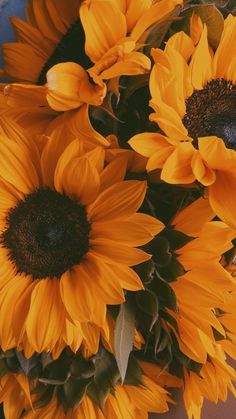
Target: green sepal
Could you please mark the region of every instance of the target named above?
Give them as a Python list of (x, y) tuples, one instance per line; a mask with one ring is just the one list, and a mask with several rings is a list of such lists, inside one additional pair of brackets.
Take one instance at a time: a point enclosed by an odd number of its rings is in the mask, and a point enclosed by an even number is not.
[(151, 284), (150, 289), (156, 294), (158, 298), (160, 303), (165, 307), (167, 307), (173, 310), (173, 311), (177, 312), (177, 303), (175, 294), (170, 285), (158, 275), (157, 271), (154, 279)]
[(172, 228), (165, 228), (165, 230), (161, 232), (161, 234), (160, 235), (165, 237), (168, 241), (170, 244), (171, 250), (174, 251), (182, 247), (192, 241), (194, 238), (185, 234), (184, 233), (179, 231)]
[(138, 291), (135, 295), (136, 303), (139, 309), (150, 316), (151, 317), (149, 331), (151, 331), (154, 325), (157, 321), (159, 316), (159, 303), (157, 295), (152, 291), (147, 289), (146, 290)]
[(158, 274), (162, 277), (165, 281), (170, 282), (176, 281), (178, 277), (183, 276), (185, 273), (185, 271), (182, 265), (178, 260), (176, 256), (173, 253), (171, 260), (167, 266), (161, 267), (157, 267)]
[(137, 385), (143, 385), (143, 382), (142, 377), (143, 373), (141, 368), (138, 363), (133, 354), (130, 355), (130, 356), (128, 365), (126, 375), (124, 382), (124, 384), (139, 386)]
[(63, 385), (63, 405), (66, 412), (69, 408), (76, 408), (82, 400), (86, 392), (87, 388), (90, 383), (92, 379), (93, 378), (85, 379), (81, 379), (79, 380), (71, 378)]
[(113, 355), (105, 350), (104, 348), (100, 347), (99, 352), (96, 354), (94, 362), (95, 362), (95, 369), (94, 380), (90, 384), (87, 389), (88, 394), (101, 409), (103, 409), (107, 398), (112, 388), (113, 389), (120, 378), (120, 375), (118, 369), (117, 364)]

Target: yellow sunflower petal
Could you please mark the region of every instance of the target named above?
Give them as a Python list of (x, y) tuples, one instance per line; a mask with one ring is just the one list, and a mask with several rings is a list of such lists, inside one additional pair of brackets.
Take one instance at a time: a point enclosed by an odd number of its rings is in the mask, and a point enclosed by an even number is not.
[(52, 109), (59, 111), (64, 111), (80, 107), (84, 102), (93, 105), (101, 105), (106, 93), (106, 88), (105, 84), (100, 85), (90, 84), (87, 72), (80, 65), (72, 62), (60, 63), (53, 66), (47, 73), (47, 86), (48, 90), (47, 95), (47, 100)]
[(37, 352), (41, 352), (46, 350), (52, 346), (52, 344), (56, 342), (62, 333), (62, 329), (64, 316), (64, 310), (60, 296), (58, 280), (56, 279), (45, 279), (40, 281), (39, 281), (32, 292), (31, 303), (26, 322), (26, 331), (29, 339), (32, 345)]
[[(85, 268), (83, 263), (79, 264), (81, 265), (76, 265), (70, 272), (68, 271), (63, 274), (60, 283), (60, 289), (61, 297), (66, 308), (71, 317), (76, 320), (85, 321), (85, 322), (94, 320), (94, 308), (96, 304), (94, 300), (94, 292), (93, 279)], [(100, 308), (101, 316), (104, 322), (105, 309), (105, 305), (103, 301), (100, 301)], [(100, 320), (100, 315), (96, 320), (96, 322)]]
[(199, 151), (201, 155), (210, 168), (220, 170), (227, 170), (231, 169), (236, 168), (236, 152), (226, 147), (223, 140), (214, 136), (210, 137), (206, 137), (200, 138), (198, 140), (199, 147)]
[(139, 52), (134, 51), (126, 54), (117, 62), (111, 66), (100, 73), (100, 77), (105, 80), (110, 79), (124, 75), (134, 75), (143, 74), (149, 71), (151, 67), (151, 63), (148, 57), (143, 54)]
[(187, 130), (183, 124), (181, 119), (179, 115), (176, 110), (162, 101), (159, 101), (157, 105), (154, 101), (151, 101), (150, 104), (158, 114), (151, 114), (150, 119), (157, 122), (165, 134), (171, 138), (181, 141), (186, 140), (190, 140)]
[(32, 25), (39, 29), (42, 34), (56, 45), (60, 41), (61, 35), (60, 31), (57, 28), (53, 23), (52, 18), (49, 13), (45, 0), (40, 0), (36, 1), (34, 0), (30, 0), (27, 5), (26, 13), (28, 19)]
[[(94, 62), (98, 61), (102, 56), (122, 38), (126, 36), (127, 29), (125, 17), (113, 2), (109, 2), (102, 0), (98, 2), (95, 0), (85, 0), (80, 7), (80, 16), (83, 27), (85, 31), (86, 38), (85, 47), (86, 53), (90, 58)], [(109, 16), (109, 21), (108, 23), (107, 16)]]
[(57, 173), (55, 180), (55, 185), (58, 192), (63, 192), (72, 197), (76, 197), (82, 205), (87, 205), (94, 201), (98, 194), (100, 186), (100, 180), (99, 175), (96, 169), (90, 162), (86, 157), (81, 157), (70, 162), (70, 163), (65, 169), (61, 176)]
[(209, 199), (210, 204), (215, 212), (218, 216), (220, 218), (233, 229), (236, 229), (235, 213), (236, 197), (233, 192), (236, 187), (236, 177), (234, 172), (217, 171), (216, 180), (212, 185), (208, 187)]
[(192, 54), (194, 50), (194, 45), (192, 39), (183, 31), (181, 31), (174, 34), (174, 35), (170, 37), (166, 44), (172, 47), (181, 54), (184, 58), (187, 63)]
[(134, 270), (130, 268), (120, 264), (115, 264), (114, 270), (112, 264), (111, 267), (112, 269), (115, 273), (118, 279), (120, 284), (123, 289), (132, 291), (136, 291), (144, 289), (143, 285), (141, 280)]
[(124, 300), (124, 294), (122, 289), (120, 280), (119, 273), (123, 272), (124, 274), (130, 270), (126, 266), (119, 269), (119, 265), (116, 270), (117, 263), (115, 263), (115, 269), (113, 264), (110, 265), (106, 263), (100, 258), (95, 256), (91, 250), (86, 256), (85, 263), (90, 273), (90, 277), (96, 277), (96, 282), (94, 285), (95, 294), (99, 296), (98, 301), (103, 301), (107, 304), (121, 304)]
[(52, 53), (54, 48), (54, 44), (47, 38), (47, 39), (41, 34), (39, 30), (25, 21), (15, 16), (10, 17), (10, 21), (14, 28), (18, 42), (22, 42), (22, 43), (30, 45), (39, 56), (46, 62)]
[(91, 232), (90, 235), (91, 239), (97, 239), (105, 237), (112, 241), (119, 242), (126, 244), (130, 246), (141, 246), (152, 240), (153, 236), (142, 224), (137, 224), (131, 220), (123, 221), (123, 220), (100, 222), (94, 223), (91, 228)]
[(140, 37), (145, 31), (147, 29), (153, 24), (161, 20), (174, 10), (177, 5), (181, 5), (183, 1), (179, 0), (162, 0), (160, 1), (159, 1), (143, 13), (139, 20), (137, 22), (131, 33), (132, 38), (137, 39), (141, 38)]
[[(227, 74), (228, 69), (231, 63), (235, 56), (236, 50), (236, 46), (234, 41), (236, 34), (236, 20), (232, 15), (228, 15), (227, 19), (225, 20), (224, 29), (221, 39), (220, 43), (216, 51), (214, 58), (214, 78), (225, 78)], [(230, 50), (230, 55), (229, 53)]]
[(139, 209), (142, 203), (145, 196), (147, 186), (146, 182), (136, 181), (126, 181), (122, 182), (119, 182), (113, 185), (101, 193), (98, 197), (94, 203), (89, 206), (87, 211), (88, 219), (92, 221), (99, 221), (112, 219), (116, 219), (130, 216)]
[(162, 152), (162, 150), (168, 148), (170, 145), (168, 141), (168, 138), (158, 133), (154, 133), (150, 132), (151, 133), (144, 133), (138, 134), (134, 136), (128, 141), (131, 147), (137, 152), (146, 157), (150, 157), (156, 152)]
[(21, 43), (10, 43), (8, 44), (3, 44), (3, 50), (5, 70), (10, 77), (16, 80), (20, 80), (30, 82), (37, 82), (40, 72), (44, 65), (44, 59), (37, 54), (33, 48), (29, 45)]
[(197, 180), (206, 186), (213, 184), (216, 178), (216, 174), (215, 173), (207, 164), (202, 158), (198, 151), (195, 151), (192, 158), (191, 162), (191, 166), (193, 171), (193, 173)]
[(111, 163), (107, 165), (101, 173), (100, 178), (100, 193), (105, 190), (109, 187), (118, 182), (120, 182), (125, 179), (124, 178), (126, 173), (127, 168), (128, 158), (124, 158), (124, 156), (123, 155), (115, 158)]
[(194, 89), (202, 89), (211, 78), (212, 76), (212, 58), (209, 49), (207, 35), (207, 26), (205, 25), (199, 42), (192, 57), (190, 64), (190, 71), (192, 83)]
[(114, 260), (121, 264), (124, 264), (129, 266), (133, 266), (150, 259), (151, 255), (147, 254), (147, 253), (140, 249), (133, 248), (129, 246), (120, 243), (118, 247), (115, 241), (104, 239), (90, 239), (91, 248), (91, 252), (95, 255), (101, 257), (105, 262), (110, 263)]
[(26, 194), (31, 192), (38, 187), (39, 183), (38, 175), (34, 166), (33, 166), (30, 154), (30, 150), (28, 150), (22, 142), (21, 147), (17, 142), (6, 137), (1, 136), (0, 141), (0, 175), (3, 179), (17, 188), (17, 189)]
[(172, 184), (176, 183), (180, 183), (187, 184), (193, 182), (195, 179), (191, 166), (191, 161), (194, 153), (194, 149), (191, 143), (185, 142), (187, 143), (180, 143), (171, 155), (166, 161), (161, 174), (161, 178), (167, 182)]
[(207, 222), (214, 218), (214, 213), (207, 199), (199, 198), (190, 205), (185, 208), (177, 214), (172, 222), (175, 226), (177, 230), (181, 231), (190, 236), (195, 236), (199, 235), (203, 225)]

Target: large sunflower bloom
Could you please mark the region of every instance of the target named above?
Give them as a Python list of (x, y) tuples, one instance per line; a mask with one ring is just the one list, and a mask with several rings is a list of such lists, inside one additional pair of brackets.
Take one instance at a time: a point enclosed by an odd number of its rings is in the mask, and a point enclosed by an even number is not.
[(54, 174), (50, 173), (53, 166), (53, 153), (50, 160), (44, 159), (40, 161), (37, 149), (17, 140), (1, 136), (0, 149), (0, 206), (1, 212), (0, 219), (1, 239), (0, 256), (1, 260), (0, 291), (1, 320), (0, 325), (0, 341), (5, 351), (15, 339), (15, 346), (20, 345), (25, 332), (32, 347), (38, 352), (53, 348), (63, 334), (68, 342), (72, 340), (71, 330), (67, 328), (67, 321), (74, 321), (89, 332), (85, 322), (93, 322), (100, 327), (104, 324), (106, 312), (106, 304), (118, 304), (125, 300), (123, 289), (136, 290), (143, 288), (140, 278), (130, 267), (150, 258), (152, 256), (135, 247), (146, 243), (163, 228), (162, 223), (147, 215), (136, 212), (144, 200), (146, 189), (146, 182), (136, 181), (124, 181), (125, 169), (120, 159), (115, 159), (104, 168), (104, 150), (101, 146), (83, 155), (80, 140), (75, 140), (64, 150), (56, 164)]
[(155, 112), (151, 117), (168, 137), (155, 133), (143, 133), (132, 138), (130, 144), (135, 150), (149, 158), (147, 166), (148, 172), (158, 168), (162, 169), (161, 178), (168, 183), (179, 184), (188, 184), (196, 180), (208, 188), (209, 201), (216, 214), (231, 227), (236, 228), (235, 215), (235, 196), (232, 192), (236, 187), (236, 151), (235, 134), (236, 120), (235, 115), (236, 93), (235, 56), (236, 18), (229, 15), (225, 21), (224, 30), (218, 47), (214, 53), (208, 44), (207, 27), (202, 25), (202, 29), (196, 38), (196, 19), (193, 19), (192, 32), (192, 38), (181, 32), (176, 34), (168, 41), (164, 51), (157, 49), (152, 52), (155, 63), (150, 78), (150, 88), (152, 99), (150, 103)]
[[(225, 336), (224, 328), (216, 314), (214, 308), (222, 309), (230, 299), (230, 293), (235, 290), (236, 282), (222, 266), (219, 261), (222, 254), (232, 248), (231, 240), (235, 237), (235, 232), (222, 222), (210, 221), (211, 213), (208, 209), (208, 202), (202, 199), (196, 201), (179, 213), (173, 221), (174, 228), (179, 231), (193, 238), (193, 239), (176, 251), (177, 259), (181, 264), (184, 269), (185, 273), (170, 284), (176, 296), (178, 309), (177, 313), (170, 311), (172, 315), (176, 320), (178, 325), (178, 332), (173, 328), (179, 343), (180, 350), (191, 359), (200, 363), (205, 363), (209, 355), (214, 356), (215, 352), (215, 340), (213, 329), (217, 330), (222, 336)], [(194, 222), (198, 217), (198, 223)]]
[[(27, 21), (12, 17), (12, 23), (17, 36), (17, 42), (3, 45), (3, 50), (6, 75), (15, 80), (31, 83), (27, 86), (16, 86), (12, 85), (12, 89), (25, 89), (25, 93), (33, 96), (37, 92), (47, 99), (51, 107), (58, 111), (62, 111), (79, 107), (83, 103), (97, 105), (101, 104), (106, 93), (106, 86), (104, 81), (123, 75), (141, 74), (150, 70), (150, 59), (136, 50), (139, 48), (138, 40), (145, 31), (153, 24), (161, 20), (173, 12), (177, 5), (182, 4), (182, 0), (164, 0), (153, 5), (151, 0), (144, 2), (142, 0), (119, 2), (112, 0), (107, 1), (89, 0), (78, 2), (71, 0), (65, 5), (63, 1), (47, 0), (30, 0), (26, 9)], [(36, 85), (46, 85), (41, 88)], [(27, 66), (30, 58), (31, 65)], [(91, 84), (89, 77), (93, 80)]]
[[(65, 413), (63, 407), (59, 404), (55, 398), (45, 407), (37, 409), (33, 412), (29, 412), (25, 417), (28, 419), (39, 419), (43, 417), (53, 417), (62, 419), (66, 418), (81, 419), (104, 419), (108, 418), (121, 419), (125, 418), (130, 419), (136, 419), (137, 417), (148, 418), (148, 413), (151, 412), (162, 413), (168, 411), (168, 407), (167, 402), (172, 400), (168, 396), (168, 392), (148, 377), (144, 375), (142, 376), (143, 386), (124, 385), (116, 384), (113, 392), (108, 395), (103, 411), (87, 396), (85, 396), (77, 408), (71, 409)], [(13, 416), (12, 419), (19, 419), (19, 416)]]
[[(53, 361), (49, 357), (47, 365), (44, 360), (49, 354), (35, 355), (28, 360), (28, 370), (23, 372), (25, 358), (18, 352), (2, 353), (1, 366), (6, 366), (1, 379), (0, 392), (0, 399), (3, 403), (6, 419), (19, 419), (23, 413), (26, 418), (40, 418), (45, 417), (90, 419), (94, 418), (103, 419), (108, 418), (121, 419), (125, 418), (134, 419), (138, 417), (147, 418), (149, 412), (163, 413), (168, 410), (168, 402), (172, 402), (164, 387), (168, 385), (177, 386), (181, 384), (180, 380), (161, 370), (156, 367), (150, 369), (151, 365), (141, 362), (140, 364), (135, 361), (128, 374), (127, 383), (121, 385), (116, 363), (112, 355), (102, 349), (92, 358), (83, 358), (80, 353), (73, 354), (66, 348), (60, 358)], [(14, 365), (18, 365), (18, 372), (7, 372), (14, 370)], [(31, 370), (35, 371), (32, 379)], [(19, 397), (14, 397), (18, 391)], [(18, 359), (22, 360), (19, 366)]]

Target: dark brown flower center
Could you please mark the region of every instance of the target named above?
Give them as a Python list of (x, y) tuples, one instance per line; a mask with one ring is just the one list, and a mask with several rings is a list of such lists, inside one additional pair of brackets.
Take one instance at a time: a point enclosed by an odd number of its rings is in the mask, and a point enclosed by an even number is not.
[(18, 273), (27, 274), (31, 275), (34, 279), (38, 279), (48, 277), (55, 277), (59, 278), (64, 272), (80, 262), (88, 250), (89, 246), (89, 235), (90, 227), (86, 217), (85, 207), (81, 205), (67, 196), (50, 189), (39, 189), (34, 192), (25, 196), (24, 200), (18, 201), (17, 205), (8, 212), (7, 217), (7, 229), (3, 232), (1, 240), (2, 244), (9, 252), (9, 257), (15, 266)]
[(236, 85), (231, 81), (223, 79), (211, 80), (202, 90), (197, 90), (186, 100), (186, 113), (183, 119), (183, 123), (188, 130), (189, 135), (196, 140), (199, 137), (215, 135), (223, 139), (228, 148), (236, 149)]
[(74, 62), (81, 65), (85, 69), (90, 68), (93, 64), (90, 59), (86, 54), (85, 49), (85, 35), (83, 27), (79, 18), (68, 30), (63, 36), (60, 42), (56, 47), (54, 51), (48, 60), (43, 67), (40, 73), (37, 84), (40, 85), (44, 85), (46, 82), (46, 75), (49, 69), (56, 64), (64, 62)]

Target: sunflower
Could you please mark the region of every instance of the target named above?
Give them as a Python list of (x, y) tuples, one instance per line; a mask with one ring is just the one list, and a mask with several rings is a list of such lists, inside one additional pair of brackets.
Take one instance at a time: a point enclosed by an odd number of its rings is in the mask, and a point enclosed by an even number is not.
[(205, 398), (215, 403), (219, 400), (226, 401), (228, 388), (236, 398), (236, 391), (233, 385), (232, 381), (236, 381), (236, 373), (234, 369), (226, 363), (224, 353), (220, 345), (216, 345), (214, 357), (210, 357), (200, 370), (199, 374), (192, 372), (187, 372), (185, 369), (184, 395), (183, 394), (186, 411), (188, 415), (188, 419), (199, 419), (201, 414), (201, 409)]
[[(121, 419), (125, 418), (130, 419), (136, 419), (137, 417), (148, 418), (148, 413), (151, 412), (162, 413), (168, 411), (167, 401), (172, 400), (168, 397), (167, 392), (147, 377), (143, 376), (143, 386), (122, 385), (117, 384), (113, 392), (108, 395), (103, 411), (94, 403), (90, 397), (85, 396), (77, 408), (68, 410), (65, 414), (63, 407), (54, 399), (45, 407), (37, 409), (33, 412), (26, 413), (25, 418), (30, 419), (39, 419), (43, 417), (69, 418), (73, 417), (73, 419), (103, 419), (108, 418)], [(18, 417), (13, 418), (18, 419)]]
[(234, 212), (235, 206), (235, 196), (232, 192), (236, 187), (236, 150), (235, 137), (236, 117), (235, 113), (236, 95), (235, 56), (236, 17), (229, 15), (224, 23), (224, 28), (220, 42), (215, 52), (210, 47), (207, 35), (207, 26), (201, 24), (200, 17), (192, 19), (191, 38), (183, 32), (178, 32), (169, 39), (164, 51), (158, 49), (151, 51), (155, 62), (150, 77), (150, 90), (152, 98), (150, 104), (154, 110), (151, 119), (156, 122), (167, 137), (157, 133), (143, 133), (132, 138), (129, 143), (135, 150), (149, 158), (146, 170), (151, 171), (157, 168), (161, 168), (161, 178), (168, 183), (179, 184), (188, 184), (197, 181), (206, 188), (210, 204), (217, 215), (225, 222), (232, 227), (236, 227)]
[[(136, 213), (144, 199), (147, 187), (144, 181), (124, 181), (125, 170), (119, 159), (115, 159), (104, 168), (104, 148), (98, 147), (82, 155), (82, 143), (78, 140), (72, 141), (54, 165), (52, 152), (49, 159), (40, 159), (37, 149), (27, 142), (1, 136), (0, 149), (0, 162), (1, 215), (0, 219), (1, 239), (0, 256), (1, 260), (0, 291), (1, 318), (0, 327), (0, 341), (4, 350), (14, 346), (23, 345), (22, 340), (25, 334), (32, 348), (37, 351), (52, 349), (63, 336), (69, 346), (73, 340), (73, 332), (68, 324), (80, 325), (83, 334), (89, 335), (88, 321), (100, 327), (104, 325), (106, 313), (106, 304), (119, 304), (125, 300), (123, 289), (134, 291), (143, 288), (141, 280), (131, 267), (152, 257), (137, 247), (146, 243), (163, 228), (162, 223), (149, 215)], [(98, 341), (99, 335), (96, 329), (96, 336)]]
[[(175, 294), (177, 302), (177, 312), (169, 311), (176, 321), (178, 325), (178, 331), (170, 325), (177, 338), (180, 350), (188, 357), (198, 363), (205, 363), (209, 355), (214, 356), (215, 352), (215, 336), (214, 331), (217, 331), (222, 338), (225, 338), (225, 331), (220, 317), (218, 317), (215, 309), (219, 309), (223, 310), (230, 298), (232, 291), (235, 293), (236, 282), (222, 266), (219, 261), (222, 254), (232, 248), (232, 244), (231, 240), (235, 237), (235, 232), (222, 222), (216, 221), (209, 221), (211, 214), (208, 210), (208, 204), (205, 200), (201, 199), (196, 201), (191, 205), (187, 207), (176, 216), (172, 223), (176, 231), (183, 233), (190, 238), (184, 246), (176, 250), (177, 259), (183, 268), (183, 274), (170, 284)], [(198, 223), (194, 222), (198, 216)], [(191, 294), (194, 298), (190, 298)]]
[[(150, 26), (166, 17), (175, 10), (176, 6), (182, 4), (182, 0), (163, 0), (154, 5), (151, 0), (144, 2), (142, 0), (119, 2), (115, 0), (104, 1), (94, 0), (85, 0), (81, 2), (71, 0), (65, 5), (63, 1), (47, 0), (40, 1), (32, 0), (28, 2), (26, 12), (27, 18), (26, 22), (18, 18), (10, 18), (16, 34), (17, 42), (3, 45), (3, 52), (5, 65), (4, 74), (16, 81), (27, 82), (27, 85), (10, 86), (14, 90), (22, 90), (33, 98), (37, 95), (43, 103), (47, 97), (49, 105), (54, 109), (60, 111), (77, 108), (84, 103), (100, 105), (106, 93), (106, 85), (103, 80), (108, 80), (124, 75), (142, 74), (150, 70), (150, 59), (137, 50), (140, 46), (138, 41), (143, 34)], [(31, 66), (27, 65), (30, 58)]]
[[(130, 368), (128, 368), (126, 382), (122, 385), (115, 360), (109, 352), (100, 347), (98, 353), (88, 358), (81, 357), (81, 352), (75, 353), (66, 348), (57, 360), (52, 360), (49, 354), (34, 354), (27, 362), (27, 370), (22, 371), (26, 360), (22, 354), (13, 350), (6, 353), (1, 353), (1, 367), (5, 366), (1, 383), (0, 398), (3, 402), (5, 411), (11, 406), (12, 412), (16, 412), (14, 416), (6, 415), (6, 419), (18, 419), (22, 414), (28, 418), (56, 417), (67, 418), (114, 418), (118, 419), (127, 418), (134, 419), (140, 415), (144, 418), (148, 418), (148, 412), (162, 413), (168, 410), (168, 402), (172, 402), (167, 391), (163, 388), (168, 382), (173, 386), (181, 382), (167, 373), (154, 368), (159, 377), (150, 378), (150, 367), (143, 363), (138, 364), (132, 357), (129, 363)], [(21, 397), (13, 400), (17, 389)]]

